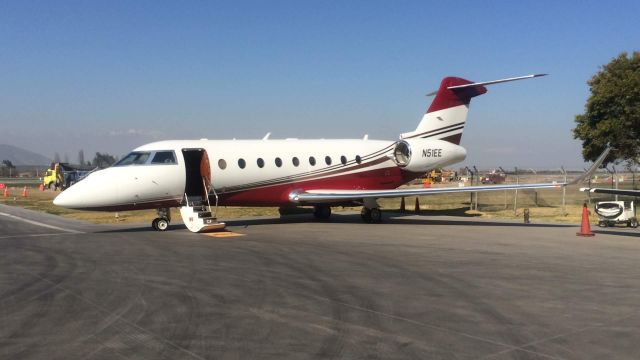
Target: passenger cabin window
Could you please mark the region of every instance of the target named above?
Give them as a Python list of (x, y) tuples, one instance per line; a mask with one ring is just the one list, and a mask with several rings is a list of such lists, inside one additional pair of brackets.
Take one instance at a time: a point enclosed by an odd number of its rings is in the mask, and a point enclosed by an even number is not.
[(131, 152), (115, 164), (114, 166), (122, 166), (137, 165), (141, 165), (146, 163), (150, 156), (150, 152)]
[(257, 160), (257, 164), (259, 168), (263, 168), (265, 164), (264, 160), (262, 158), (258, 158)]
[(356, 155), (355, 160), (359, 165), (362, 161), (361, 157), (358, 155)]
[(242, 169), (244, 169), (246, 167), (246, 163), (244, 159), (239, 159), (238, 162), (238, 166)]
[(173, 151), (157, 151), (154, 156), (151, 162), (153, 164), (176, 164), (176, 160), (175, 155)]
[(325, 159), (325, 161), (327, 165), (331, 165), (332, 161), (331, 157), (330, 156), (326, 156)]
[(282, 158), (277, 157), (276, 159), (275, 157), (275, 163), (277, 167), (281, 167), (283, 163), (281, 159)]
[(314, 157), (312, 156), (310, 157), (309, 158), (309, 163), (311, 166), (315, 166), (316, 165), (316, 161)]
[(300, 162), (299, 163), (299, 159), (297, 157), (293, 157), (292, 160), (293, 165), (296, 167), (298, 167)]
[(226, 161), (223, 159), (219, 159), (218, 164), (219, 168), (223, 170), (226, 169), (227, 165)]
[(346, 165), (347, 161), (347, 159), (344, 155), (339, 159), (341, 159), (341, 163), (344, 165)]

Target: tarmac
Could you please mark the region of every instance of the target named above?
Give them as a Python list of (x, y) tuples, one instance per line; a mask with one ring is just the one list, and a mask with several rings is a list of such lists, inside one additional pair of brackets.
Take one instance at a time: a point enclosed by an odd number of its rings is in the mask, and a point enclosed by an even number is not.
[(595, 238), (575, 237), (578, 226), (531, 224), (449, 217), (385, 215), (384, 224), (363, 224), (357, 214), (333, 215), (331, 222), (316, 222), (306, 215), (275, 219), (231, 220), (225, 235), (193, 234), (177, 224), (165, 232), (152, 231), (149, 224), (98, 226), (16, 208), (0, 205), (0, 359), (638, 359), (640, 352), (640, 231), (621, 228), (594, 229)]

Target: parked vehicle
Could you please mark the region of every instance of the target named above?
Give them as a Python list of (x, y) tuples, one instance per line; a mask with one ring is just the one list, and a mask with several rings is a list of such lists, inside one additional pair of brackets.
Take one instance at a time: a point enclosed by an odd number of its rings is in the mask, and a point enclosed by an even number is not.
[(617, 224), (625, 224), (629, 227), (637, 228), (638, 224), (634, 201), (602, 201), (595, 204), (595, 211), (599, 218), (598, 226), (602, 227), (613, 226)]
[(64, 163), (52, 163), (50, 167), (46, 172), (43, 178), (43, 185), (47, 188), (54, 190), (62, 189), (63, 190), (74, 184), (87, 174), (89, 171)]

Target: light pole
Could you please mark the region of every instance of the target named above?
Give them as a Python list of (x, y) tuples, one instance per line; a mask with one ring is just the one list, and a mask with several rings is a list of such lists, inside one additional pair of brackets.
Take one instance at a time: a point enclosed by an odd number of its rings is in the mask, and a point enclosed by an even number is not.
[[(566, 216), (566, 186), (563, 186), (562, 189), (562, 210), (563, 216)], [(567, 173), (563, 166), (560, 167), (561, 172), (564, 176), (564, 183), (568, 182), (567, 181)]]
[[(474, 208), (477, 212), (478, 208), (478, 194), (476, 191), (474, 194), (475, 203)], [(476, 173), (477, 180), (476, 185), (479, 180), (479, 174), (477, 169), (475, 165), (473, 167), (475, 175)]]
[[(504, 209), (507, 210), (507, 190), (504, 190)], [(507, 172), (501, 167), (498, 167), (499, 171), (500, 170), (505, 177), (505, 184), (506, 182), (506, 176)]]
[[(518, 190), (516, 187), (515, 191), (514, 202), (514, 216), (517, 216), (517, 202), (518, 194)], [(516, 185), (520, 184), (519, 183), (519, 180), (518, 169), (519, 168), (515, 167)]]
[[(537, 190), (534, 189), (534, 201), (536, 208), (538, 205), (538, 194)], [(534, 181), (536, 184), (538, 180), (537, 177), (537, 172), (533, 168), (529, 168), (530, 171), (533, 172), (534, 176)]]
[[(471, 181), (470, 186), (473, 186), (473, 178), (474, 174), (472, 170), (469, 167), (465, 166), (466, 171), (471, 174)], [(470, 210), (473, 210), (473, 193), (470, 193)]]

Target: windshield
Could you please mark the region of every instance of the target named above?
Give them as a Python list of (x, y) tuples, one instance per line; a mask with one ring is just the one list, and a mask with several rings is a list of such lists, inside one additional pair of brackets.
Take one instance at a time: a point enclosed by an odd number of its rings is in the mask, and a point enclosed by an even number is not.
[(131, 152), (115, 164), (114, 166), (119, 166), (138, 165), (145, 164), (150, 156), (150, 152)]

